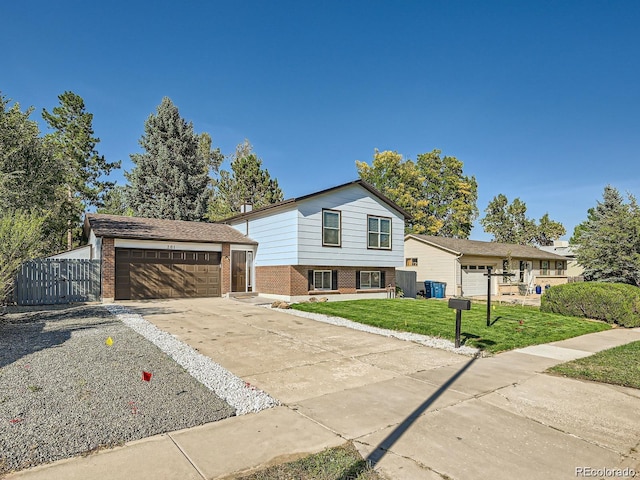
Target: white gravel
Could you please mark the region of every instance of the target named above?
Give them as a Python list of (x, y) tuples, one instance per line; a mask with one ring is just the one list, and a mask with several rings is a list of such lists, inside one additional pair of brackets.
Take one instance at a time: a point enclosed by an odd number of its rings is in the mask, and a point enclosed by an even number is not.
[[(450, 351), (454, 353), (471, 356), (477, 356), (483, 354), (480, 350), (476, 348), (465, 346), (455, 348), (454, 342), (441, 338), (406, 332), (390, 330), (358, 323), (344, 318), (315, 313), (301, 311), (293, 309), (278, 309), (273, 309), (293, 315), (314, 320), (321, 322), (379, 335), (396, 338), (401, 340), (414, 342), (429, 347)], [(271, 308), (271, 305), (265, 305), (266, 308)]]
[(280, 403), (263, 391), (258, 389), (244, 381), (207, 357), (201, 354), (172, 335), (159, 329), (122, 305), (106, 304), (105, 308), (133, 330), (144, 337), (173, 359), (197, 380), (211, 390), (219, 397), (236, 409), (236, 414), (241, 415), (256, 412), (276, 406)]

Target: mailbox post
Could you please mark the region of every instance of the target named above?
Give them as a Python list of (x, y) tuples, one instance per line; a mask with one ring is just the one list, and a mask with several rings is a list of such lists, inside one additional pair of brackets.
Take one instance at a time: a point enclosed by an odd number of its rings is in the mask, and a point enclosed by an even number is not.
[(448, 302), (448, 307), (456, 310), (455, 342), (455, 348), (460, 348), (461, 320), (462, 310), (470, 310), (471, 305), (471, 301), (466, 299), (456, 298), (450, 298)]

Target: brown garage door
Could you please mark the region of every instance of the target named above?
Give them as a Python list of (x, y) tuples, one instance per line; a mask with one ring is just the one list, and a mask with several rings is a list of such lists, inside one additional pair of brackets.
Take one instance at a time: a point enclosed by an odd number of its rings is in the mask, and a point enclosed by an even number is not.
[(133, 299), (172, 298), (191, 297), (213, 297), (221, 295), (220, 284), (220, 252), (201, 252), (166, 250), (132, 249), (116, 248), (115, 272), (116, 280), (116, 300)]

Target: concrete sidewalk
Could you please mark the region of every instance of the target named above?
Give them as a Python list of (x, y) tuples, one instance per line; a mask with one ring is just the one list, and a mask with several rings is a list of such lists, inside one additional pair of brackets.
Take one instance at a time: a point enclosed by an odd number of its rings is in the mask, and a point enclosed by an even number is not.
[(550, 366), (639, 339), (640, 329), (626, 330), (618, 329), (476, 359), (389, 338), (320, 323), (232, 300), (216, 299), (189, 299), (125, 304), (161, 328), (173, 334), (234, 373), (283, 402), (281, 407), (146, 439), (84, 457), (73, 458), (9, 475), (10, 479), (93, 478), (126, 479), (196, 479), (233, 478), (235, 473), (271, 463), (281, 462), (352, 440), (365, 457), (369, 456), (379, 472), (390, 479), (576, 479), (576, 468), (632, 468), (640, 474), (640, 391), (632, 389), (556, 377), (540, 373)]

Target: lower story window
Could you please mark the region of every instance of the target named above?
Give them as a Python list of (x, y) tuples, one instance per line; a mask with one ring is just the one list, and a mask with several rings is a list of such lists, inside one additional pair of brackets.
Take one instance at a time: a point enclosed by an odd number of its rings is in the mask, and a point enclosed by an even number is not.
[(332, 271), (330, 270), (322, 271), (314, 270), (314, 288), (317, 290), (332, 290)]
[(380, 271), (360, 271), (360, 289), (377, 289), (381, 288), (381, 278)]

